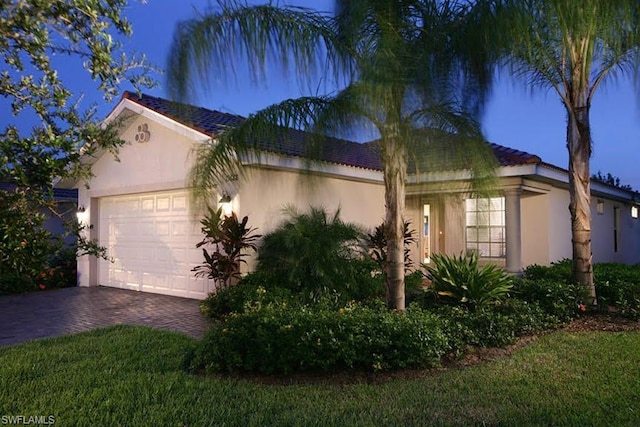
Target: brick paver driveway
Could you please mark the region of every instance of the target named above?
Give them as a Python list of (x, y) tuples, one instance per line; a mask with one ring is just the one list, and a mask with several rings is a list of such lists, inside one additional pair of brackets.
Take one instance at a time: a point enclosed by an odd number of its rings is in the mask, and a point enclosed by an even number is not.
[(18, 295), (0, 297), (0, 347), (39, 338), (59, 336), (117, 324), (135, 324), (179, 331), (199, 338), (208, 326), (208, 321), (199, 313), (199, 301), (190, 299), (103, 287), (76, 287)]

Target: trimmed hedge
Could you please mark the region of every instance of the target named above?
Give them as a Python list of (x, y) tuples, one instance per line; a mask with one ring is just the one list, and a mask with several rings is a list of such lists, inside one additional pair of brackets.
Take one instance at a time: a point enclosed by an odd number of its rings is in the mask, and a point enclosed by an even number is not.
[(569, 322), (577, 316), (579, 307), (584, 301), (587, 295), (584, 288), (580, 285), (569, 282), (539, 278), (534, 280), (525, 278), (526, 279), (515, 279), (512, 293), (514, 297), (525, 302), (538, 304), (543, 311), (549, 315), (557, 318), (559, 322)]
[[(613, 263), (596, 263), (594, 267), (594, 278), (599, 307), (602, 311), (611, 308), (620, 315), (634, 319), (640, 318), (640, 264), (628, 265)], [(548, 267), (535, 265), (528, 267), (525, 271), (525, 278), (537, 283), (549, 284), (553, 287), (563, 288), (564, 283), (579, 289), (580, 285), (572, 285), (571, 268), (571, 260), (563, 260)], [(560, 299), (564, 298), (561, 292), (551, 292), (552, 297), (546, 299), (552, 303), (563, 305)], [(576, 295), (576, 291), (571, 289), (570, 297)]]
[(369, 371), (390, 370), (404, 368), (423, 368), (435, 366), (450, 347), (442, 319), (436, 315), (413, 307), (404, 313), (387, 310), (381, 302), (371, 307), (356, 305), (337, 310), (306, 306), (294, 308), (284, 305), (268, 305), (256, 310), (229, 316), (225, 323), (209, 331), (191, 357), (189, 365), (191, 371), (220, 372), (250, 372), (266, 374), (318, 371), (336, 371), (350, 369)]

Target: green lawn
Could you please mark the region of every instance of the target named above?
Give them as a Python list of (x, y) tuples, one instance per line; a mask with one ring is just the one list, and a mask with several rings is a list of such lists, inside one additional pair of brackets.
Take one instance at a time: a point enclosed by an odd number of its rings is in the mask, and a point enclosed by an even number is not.
[(266, 385), (243, 380), (196, 377), (182, 373), (180, 366), (184, 349), (194, 341), (181, 334), (140, 327), (119, 326), (77, 335), (29, 343), (0, 350), (0, 423), (3, 415), (55, 415), (55, 425), (119, 426), (288, 425), (519, 425), (640, 425), (640, 333), (556, 333), (545, 336), (506, 359), (470, 368), (451, 370), (413, 379), (396, 379), (374, 383)]

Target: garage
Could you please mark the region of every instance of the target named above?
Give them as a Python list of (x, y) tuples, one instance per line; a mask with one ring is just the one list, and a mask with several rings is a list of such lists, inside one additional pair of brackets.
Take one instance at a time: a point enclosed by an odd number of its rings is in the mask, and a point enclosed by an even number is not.
[(191, 298), (203, 299), (210, 291), (211, 282), (195, 278), (190, 270), (202, 261), (202, 251), (194, 246), (202, 239), (199, 222), (190, 217), (188, 209), (188, 192), (184, 190), (176, 190), (105, 197), (99, 199), (99, 243), (108, 249), (109, 260), (99, 260), (98, 265), (98, 285)]

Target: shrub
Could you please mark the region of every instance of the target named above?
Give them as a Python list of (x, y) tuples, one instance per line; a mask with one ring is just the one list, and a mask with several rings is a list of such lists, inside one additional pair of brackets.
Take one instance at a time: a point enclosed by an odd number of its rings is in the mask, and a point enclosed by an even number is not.
[(482, 307), (474, 311), (462, 306), (440, 306), (434, 312), (441, 316), (445, 323), (445, 332), (455, 354), (462, 354), (468, 345), (484, 347), (501, 347), (512, 343), (520, 336), (534, 333), (558, 326), (561, 322), (555, 317), (545, 312), (538, 304), (514, 299), (507, 299), (499, 303), (489, 306)]
[(594, 279), (597, 284), (603, 282), (617, 282), (621, 281), (640, 285), (640, 264), (633, 265), (629, 265), (613, 263), (599, 263), (594, 265)]
[(39, 212), (37, 207), (29, 200), (27, 192), (7, 192), (0, 190), (0, 294), (7, 294), (38, 290), (36, 281), (40, 274), (47, 269), (50, 255), (55, 249), (52, 240), (52, 236), (43, 226), (45, 219), (45, 215)]
[[(387, 259), (387, 239), (384, 233), (384, 223), (375, 228), (371, 234), (367, 234), (366, 242), (372, 257), (378, 266), (381, 272), (384, 272)], [(410, 229), (411, 224), (410, 221), (404, 221), (404, 235), (403, 239), (404, 247), (404, 253), (405, 271), (407, 274), (412, 267), (412, 261), (410, 255), (410, 246), (417, 241), (414, 236), (415, 230)]]
[(247, 215), (240, 221), (234, 212), (229, 216), (223, 216), (221, 208), (213, 211), (210, 207), (208, 213), (201, 221), (204, 239), (195, 247), (209, 246), (213, 247), (213, 252), (209, 253), (206, 248), (202, 248), (205, 261), (200, 265), (193, 268), (196, 277), (206, 277), (214, 280), (219, 289), (230, 286), (232, 280), (240, 277), (239, 267), (241, 263), (245, 263), (246, 250), (251, 249), (255, 250), (257, 239), (261, 236), (253, 234), (255, 230), (247, 226), (248, 219)]
[(312, 371), (334, 371), (348, 369), (370, 371), (389, 370), (401, 368), (422, 368), (436, 365), (443, 354), (449, 350), (449, 343), (443, 331), (442, 320), (436, 316), (416, 308), (409, 309), (404, 313), (387, 310), (382, 303), (372, 306), (353, 305), (340, 310), (333, 310), (310, 306), (292, 308), (282, 304), (270, 304), (242, 314), (232, 315), (222, 324), (210, 330), (193, 354), (189, 365), (191, 370), (213, 372), (254, 372), (267, 374)]
[(473, 309), (501, 300), (508, 296), (511, 286), (512, 277), (502, 269), (492, 264), (487, 264), (479, 269), (477, 254), (473, 252), (467, 258), (462, 255), (450, 257), (442, 254), (433, 254), (431, 265), (423, 265), (428, 279), (432, 282), (430, 290), (436, 297), (466, 305)]
[[(529, 303), (536, 303), (548, 314), (555, 317), (561, 322), (566, 322), (571, 320), (577, 316), (579, 304), (580, 306), (587, 296), (584, 287), (578, 284), (564, 281), (552, 280), (543, 278), (533, 279), (523, 278), (525, 279), (515, 279), (512, 292), (515, 297)], [(554, 275), (546, 276), (543, 273), (542, 277), (555, 277)]]
[[(617, 313), (629, 318), (638, 318), (640, 314), (640, 265), (628, 265), (612, 263), (599, 263), (594, 265), (594, 278), (599, 307), (604, 310), (613, 307)], [(534, 283), (525, 284), (525, 287), (540, 286), (539, 290), (546, 289), (554, 296), (545, 299), (558, 306), (551, 309), (557, 313), (564, 310), (568, 313), (572, 312), (563, 308), (572, 306), (572, 301), (579, 301), (584, 300), (586, 296), (579, 285), (570, 285), (571, 290), (563, 285), (572, 283), (572, 260), (565, 259), (547, 267), (535, 265), (525, 268), (525, 277), (533, 282), (539, 282), (539, 286)], [(542, 306), (547, 309), (551, 308), (540, 300)], [(538, 292), (538, 298), (544, 297), (544, 292)]]
[(309, 213), (301, 214), (291, 209), (287, 212), (289, 217), (274, 231), (264, 236), (258, 251), (258, 263), (257, 270), (270, 273), (293, 291), (312, 301), (319, 298), (324, 294), (331, 294), (337, 292), (347, 298), (362, 292), (362, 287), (366, 287), (372, 276), (373, 264), (362, 262), (364, 253), (362, 247), (363, 234), (357, 226), (341, 221), (338, 210), (332, 217), (324, 209), (312, 208)]
[(573, 283), (572, 274), (572, 259), (564, 259), (553, 263), (549, 266), (532, 265), (525, 268), (523, 274), (525, 279), (536, 280), (545, 280), (550, 282), (563, 283)]
[(284, 302), (293, 303), (293, 298), (290, 290), (280, 287), (274, 286), (272, 279), (263, 273), (252, 273), (241, 279), (241, 281), (235, 285), (219, 289), (216, 292), (209, 294), (207, 298), (200, 303), (201, 312), (207, 317), (214, 319), (222, 320), (226, 316), (232, 313), (243, 313), (246, 307), (254, 307), (261, 304), (266, 304), (278, 302), (280, 303)]
[(598, 305), (603, 308), (613, 306), (618, 314), (622, 316), (634, 319), (640, 318), (640, 282), (631, 282), (618, 279), (613, 281), (601, 281), (596, 284), (598, 300)]

